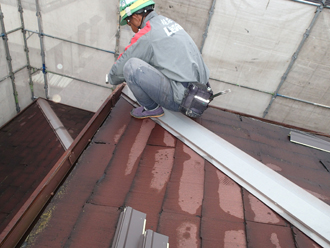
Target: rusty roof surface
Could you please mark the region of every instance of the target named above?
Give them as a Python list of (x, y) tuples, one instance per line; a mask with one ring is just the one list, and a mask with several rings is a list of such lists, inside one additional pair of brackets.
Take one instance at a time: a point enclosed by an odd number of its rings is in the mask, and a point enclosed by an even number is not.
[[(39, 107), (36, 100), (34, 102), (0, 129), (0, 234), (6, 226), (53, 166), (64, 152), (63, 148), (57, 137)], [(71, 136), (75, 138), (86, 124), (93, 114), (93, 113), (68, 106), (62, 104), (58, 104), (48, 101), (54, 111), (68, 130)]]
[[(121, 98), (79, 159), (74, 169), (60, 188), (27, 238), (24, 247), (107, 247), (111, 246), (120, 212), (126, 205), (147, 214), (146, 228), (168, 236), (170, 247), (263, 247), (319, 247), (316, 243), (261, 202), (255, 197), (189, 148), (183, 143), (150, 119), (138, 120), (130, 116), (131, 105)], [(329, 153), (289, 142), (290, 128), (265, 122), (257, 119), (209, 107), (201, 118), (195, 120), (199, 123), (316, 196), (330, 205), (330, 174), (325, 165), (329, 164), (330, 158)], [(329, 141), (329, 137), (322, 138)]]

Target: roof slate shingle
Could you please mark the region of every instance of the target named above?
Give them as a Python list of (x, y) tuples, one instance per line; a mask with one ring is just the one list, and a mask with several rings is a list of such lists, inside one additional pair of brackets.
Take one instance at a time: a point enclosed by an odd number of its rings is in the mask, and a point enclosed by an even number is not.
[[(0, 234), (26, 200), (27, 200), (35, 189), (64, 152), (64, 150), (56, 135), (41, 111), (36, 101), (0, 129), (0, 227)], [(93, 113), (86, 111), (77, 109), (66, 105), (49, 102), (54, 111), (57, 113), (64, 125), (69, 131), (73, 138), (76, 137), (91, 117)]]
[[(128, 115), (132, 107), (125, 100), (120, 99), (79, 160), (76, 166), (47, 208), (44, 214), (31, 233), (26, 247), (80, 247), (87, 244), (91, 247), (110, 247), (121, 209), (126, 205), (147, 214), (147, 229), (169, 236), (170, 247), (270, 247), (274, 246), (289, 247), (318, 247), (315, 243), (239, 185), (151, 120), (137, 120)], [(311, 192), (325, 202), (330, 204), (330, 174), (319, 161), (329, 161), (329, 154), (321, 151), (291, 143), (288, 138), (290, 128), (268, 123), (255, 119), (213, 108), (209, 108), (198, 122), (289, 179)]]

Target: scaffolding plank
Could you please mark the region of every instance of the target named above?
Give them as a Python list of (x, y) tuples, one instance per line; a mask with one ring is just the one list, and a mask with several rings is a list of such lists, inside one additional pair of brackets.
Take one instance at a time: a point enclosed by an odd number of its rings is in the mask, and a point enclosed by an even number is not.
[[(181, 113), (170, 111), (164, 109), (165, 115), (161, 117), (152, 119), (199, 154), (240, 185), (246, 189), (268, 206), (303, 232), (312, 239), (323, 247), (330, 247), (330, 207), (322, 201), (252, 157), (231, 144)], [(137, 100), (127, 86), (122, 91), (128, 97), (130, 102)]]

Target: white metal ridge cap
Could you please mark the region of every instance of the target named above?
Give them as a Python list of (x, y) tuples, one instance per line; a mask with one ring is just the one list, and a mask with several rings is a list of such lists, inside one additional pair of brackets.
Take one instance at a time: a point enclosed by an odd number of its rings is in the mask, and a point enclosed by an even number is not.
[[(243, 187), (245, 188), (280, 215), (289, 221), (318, 243), (325, 247), (330, 247), (330, 207), (325, 203), (279, 174), (244, 152), (189, 118), (180, 113), (171, 111), (164, 109), (165, 115), (161, 117), (152, 119), (190, 147), (226, 174)], [(128, 92), (133, 100), (135, 100), (134, 96)]]

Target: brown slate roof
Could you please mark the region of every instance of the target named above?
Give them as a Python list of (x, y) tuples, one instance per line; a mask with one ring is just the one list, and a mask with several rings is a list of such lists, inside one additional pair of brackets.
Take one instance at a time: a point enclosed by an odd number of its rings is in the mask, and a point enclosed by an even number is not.
[[(6, 124), (0, 130), (0, 234), (6, 226), (24, 203), (64, 152), (63, 148), (57, 137), (39, 107), (36, 100), (31, 105)], [(72, 137), (75, 138), (86, 124), (93, 114), (93, 113), (61, 104), (56, 104), (52, 102), (48, 101), (50, 105)]]
[[(179, 140), (151, 120), (138, 120), (130, 117), (131, 105), (121, 98), (82, 155), (73, 170), (59, 190), (30, 234), (25, 243), (26, 247), (110, 247), (112, 242), (121, 209), (127, 205), (147, 214), (146, 228), (168, 236), (170, 247), (263, 247), (319, 247), (318, 245), (240, 186), (201, 157)], [(291, 128), (275, 125), (252, 118), (210, 107), (200, 119), (195, 120), (199, 123), (313, 194), (330, 205), (330, 174), (321, 162), (330, 163), (329, 153), (291, 143), (288, 138)], [(330, 137), (321, 137), (328, 141)]]

